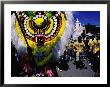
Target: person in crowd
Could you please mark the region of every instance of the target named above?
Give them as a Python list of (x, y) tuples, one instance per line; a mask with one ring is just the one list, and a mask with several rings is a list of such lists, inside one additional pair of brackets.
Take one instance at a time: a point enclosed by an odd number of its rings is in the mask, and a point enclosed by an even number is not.
[(90, 66), (93, 61), (93, 48), (94, 44), (93, 39), (89, 39), (89, 40), (88, 44), (90, 49), (89, 50), (88, 54), (90, 55), (88, 57), (89, 63)]
[(93, 41), (94, 42), (93, 51), (93, 56), (92, 65), (92, 69), (95, 73), (94, 77), (95, 76), (99, 76), (100, 70), (100, 41), (96, 36)]
[(84, 43), (82, 40), (82, 39), (79, 35), (78, 40), (75, 45), (76, 49), (76, 61), (79, 61), (80, 59), (80, 53), (83, 51)]
[(83, 51), (84, 43), (81, 37), (81, 36), (78, 37), (78, 41), (76, 41), (74, 45), (75, 47), (74, 46), (76, 54), (76, 59), (74, 64), (76, 64), (76, 68), (80, 68), (81, 65), (81, 68), (83, 64), (84, 65), (82, 61), (80, 59), (80, 53)]
[(93, 39), (89, 39), (88, 46), (89, 44), (90, 50), (88, 51), (92, 51), (93, 48), (92, 48), (94, 44), (93, 41)]
[(64, 50), (63, 56), (63, 60), (67, 60), (67, 56), (68, 58), (67, 53), (67, 45)]
[(70, 60), (72, 61), (74, 57), (74, 49), (73, 51), (74, 47), (74, 42), (72, 40), (69, 44), (69, 51), (68, 49), (69, 53), (68, 51), (69, 59)]

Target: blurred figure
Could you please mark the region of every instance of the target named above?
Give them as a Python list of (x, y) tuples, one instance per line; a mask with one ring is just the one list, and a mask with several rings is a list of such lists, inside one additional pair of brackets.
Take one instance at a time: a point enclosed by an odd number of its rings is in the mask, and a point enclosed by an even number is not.
[(45, 67), (45, 73), (47, 77), (54, 77), (54, 74), (51, 68), (49, 67)]
[(90, 46), (90, 50), (88, 51), (92, 51), (92, 48), (94, 44), (92, 39), (89, 39), (88, 45)]
[(26, 54), (25, 53), (22, 63), (22, 69), (25, 75), (30, 76), (30, 75), (32, 71), (32, 67), (30, 65), (30, 57)]
[(75, 44), (76, 50), (76, 61), (79, 61), (80, 60), (79, 56), (80, 58), (80, 53), (83, 51), (84, 43), (80, 35), (78, 38), (78, 40)]
[(85, 66), (85, 65), (80, 59), (80, 53), (83, 51), (84, 43), (80, 35), (78, 38), (78, 41), (76, 41), (74, 47), (75, 45), (76, 58), (74, 65), (75, 64), (76, 64), (76, 68), (81, 68)]
[(64, 60), (68, 61), (67, 49), (67, 45), (65, 50), (64, 48), (64, 52), (63, 59)]
[(57, 57), (59, 61), (61, 54), (60, 49), (59, 48), (58, 50), (58, 54)]

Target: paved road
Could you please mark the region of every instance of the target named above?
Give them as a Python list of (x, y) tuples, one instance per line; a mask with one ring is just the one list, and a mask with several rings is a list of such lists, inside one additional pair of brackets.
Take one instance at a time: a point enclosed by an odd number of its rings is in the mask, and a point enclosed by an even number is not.
[(74, 61), (71, 61), (67, 64), (69, 64), (69, 68), (68, 71), (61, 71), (57, 70), (58, 74), (58, 76), (63, 77), (93, 77), (94, 73), (91, 69), (89, 65), (88, 66), (89, 63), (85, 60), (86, 61), (82, 61), (84, 62), (86, 67), (88, 68), (86, 69), (81, 69), (83, 70), (77, 69), (76, 70), (76, 65), (73, 64)]

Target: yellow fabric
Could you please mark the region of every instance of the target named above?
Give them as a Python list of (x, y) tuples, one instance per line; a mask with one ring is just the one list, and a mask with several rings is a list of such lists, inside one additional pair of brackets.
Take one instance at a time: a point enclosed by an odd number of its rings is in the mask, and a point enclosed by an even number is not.
[(84, 45), (83, 41), (82, 43), (79, 43), (78, 41), (74, 43), (74, 47), (76, 48), (76, 52), (80, 52), (78, 53), (82, 52)]
[[(46, 29), (47, 31), (45, 31), (45, 35), (49, 34), (52, 31), (53, 28), (53, 19), (49, 18), (49, 21), (50, 21), (49, 29)], [(27, 23), (26, 23), (26, 26), (29, 32), (31, 33), (34, 34), (34, 29), (31, 29), (29, 25), (29, 22), (31, 20), (31, 18), (28, 18)], [(38, 18), (34, 20), (37, 23), (38, 20), (41, 20)], [(43, 22), (43, 18), (41, 19), (42, 21), (41, 22)], [(37, 20), (38, 19), (38, 20)], [(36, 20), (36, 21), (35, 20)]]
[(95, 45), (98, 43), (96, 39), (97, 38), (94, 38), (93, 43)]
[(100, 47), (98, 46), (94, 46), (93, 53), (95, 53), (99, 51), (100, 51)]
[(88, 44), (91, 48), (94, 44), (91, 38), (88, 43)]
[(100, 44), (100, 40), (98, 40), (99, 45)]
[(34, 30), (30, 28), (29, 23), (31, 19), (32, 18), (28, 18), (27, 23), (26, 21), (26, 26), (29, 32), (33, 34), (34, 34)]
[(50, 18), (49, 21), (50, 19), (50, 24), (49, 29), (48, 28), (46, 32), (45, 30), (45, 35), (49, 34), (52, 30), (53, 28), (53, 19)]
[[(47, 45), (50, 46), (56, 43), (59, 37), (60, 38), (61, 37), (65, 28), (66, 22), (65, 18), (63, 13), (61, 13), (62, 21), (62, 25), (58, 34), (55, 38), (50, 41), (47, 40), (44, 44), (45, 47), (47, 47)], [(16, 30), (20, 38), (21, 38), (27, 48), (27, 45), (25, 41), (24, 37), (22, 33), (18, 23), (16, 19)], [(37, 48), (36, 43), (35, 42), (28, 39), (27, 39), (29, 46), (35, 49)], [(27, 27), (30, 33), (34, 34), (34, 32), (29, 26), (29, 20), (31, 20), (31, 18), (29, 18), (26, 24)], [(46, 31), (47, 35), (51, 30), (53, 25), (53, 21), (50, 17), (51, 25), (48, 31)]]
[(36, 25), (41, 26), (44, 21), (44, 19), (42, 18), (37, 18), (33, 21), (35, 21)]
[(65, 28), (66, 22), (65, 18), (63, 13), (61, 13), (62, 21), (62, 25), (58, 34), (55, 38), (50, 41), (46, 41), (45, 44), (45, 45), (48, 44), (55, 44), (57, 42), (58, 38), (60, 38), (62, 35)]

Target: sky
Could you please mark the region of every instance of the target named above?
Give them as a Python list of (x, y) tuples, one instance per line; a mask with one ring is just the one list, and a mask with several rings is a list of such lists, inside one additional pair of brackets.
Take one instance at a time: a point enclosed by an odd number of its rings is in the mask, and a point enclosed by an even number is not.
[(73, 12), (73, 15), (75, 19), (78, 18), (82, 25), (87, 25), (85, 24), (89, 23), (93, 25), (100, 26), (100, 11), (77, 11)]

